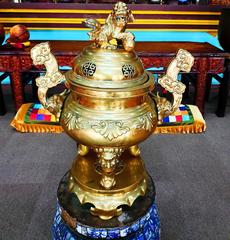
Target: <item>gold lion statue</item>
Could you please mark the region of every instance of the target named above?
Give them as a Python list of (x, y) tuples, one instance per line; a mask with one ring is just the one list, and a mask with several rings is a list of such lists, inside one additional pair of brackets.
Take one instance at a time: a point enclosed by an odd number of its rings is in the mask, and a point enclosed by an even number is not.
[[(116, 49), (118, 45), (122, 45), (127, 52), (133, 50), (135, 45), (134, 36), (131, 32), (126, 32), (126, 25), (129, 23), (134, 21), (134, 18), (131, 12), (128, 8), (126, 4), (122, 2), (117, 2), (112, 11), (107, 18), (104, 25), (101, 25), (99, 21), (91, 18), (87, 19), (83, 22), (86, 26), (93, 29), (92, 31), (88, 33), (90, 39), (94, 41), (96, 44), (98, 46), (105, 49)], [(115, 38), (118, 44), (112, 44), (110, 40), (114, 40)]]

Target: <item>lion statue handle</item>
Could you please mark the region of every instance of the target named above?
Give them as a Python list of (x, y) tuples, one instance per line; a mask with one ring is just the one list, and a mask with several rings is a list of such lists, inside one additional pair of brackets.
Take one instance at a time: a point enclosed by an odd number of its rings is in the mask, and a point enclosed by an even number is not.
[(48, 89), (53, 87), (56, 86), (62, 82), (66, 80), (64, 75), (60, 72), (58, 66), (57, 61), (52, 53), (51, 53), (49, 44), (48, 42), (44, 42), (44, 43), (37, 44), (36, 46), (31, 49), (31, 56), (34, 65), (45, 65), (46, 71), (45, 75), (40, 77), (36, 78), (36, 84), (38, 87), (38, 97), (43, 106), (56, 116), (58, 120), (59, 119), (61, 111), (61, 109), (65, 96), (67, 92), (66, 89), (63, 93), (54, 95), (48, 99), (47, 98), (47, 93)]
[(165, 75), (163, 77), (159, 78), (158, 83), (169, 92), (173, 94), (173, 99), (172, 103), (170, 102), (165, 98), (161, 97), (157, 94), (157, 96), (153, 96), (154, 99), (157, 105), (158, 115), (158, 120), (160, 124), (163, 118), (172, 114), (177, 110), (180, 105), (182, 100), (182, 96), (185, 90), (185, 85), (177, 80), (178, 75), (180, 71), (189, 72), (190, 72), (194, 62), (194, 57), (187, 51), (183, 49), (180, 49), (177, 54), (176, 57), (169, 65)]

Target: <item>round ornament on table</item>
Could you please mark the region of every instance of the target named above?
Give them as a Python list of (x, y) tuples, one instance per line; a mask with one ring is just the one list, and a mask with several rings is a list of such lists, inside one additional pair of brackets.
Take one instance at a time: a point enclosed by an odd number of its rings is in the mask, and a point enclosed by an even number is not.
[(18, 25), (14, 25), (11, 29), (10, 27), (10, 36), (7, 40), (8, 43), (20, 43), (27, 42), (29, 39), (30, 35), (28, 30), (26, 26), (20, 24), (16, 24)]

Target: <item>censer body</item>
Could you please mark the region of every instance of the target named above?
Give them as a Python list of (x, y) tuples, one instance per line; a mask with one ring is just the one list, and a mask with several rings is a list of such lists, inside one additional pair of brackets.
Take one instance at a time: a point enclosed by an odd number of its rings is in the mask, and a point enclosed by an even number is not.
[(127, 52), (122, 49), (115, 52), (111, 50), (99, 49), (94, 46), (88, 46), (74, 61), (74, 69), (66, 74), (67, 84), (71, 90), (70, 95), (66, 99), (61, 117), (61, 122), (67, 134), (81, 144), (78, 158), (74, 162), (71, 171), (69, 190), (75, 192), (82, 203), (91, 202), (95, 207), (90, 210), (102, 218), (109, 218), (113, 215), (118, 215), (122, 211), (118, 207), (125, 204), (131, 205), (139, 195), (144, 195), (147, 187), (146, 176), (147, 176), (143, 162), (139, 155), (139, 150), (136, 145), (151, 135), (157, 124), (157, 116), (155, 104), (148, 94), (154, 88), (153, 77), (144, 70), (141, 62), (134, 52)]
[[(84, 50), (80, 57), (75, 58), (76, 66), (83, 66), (82, 69), (78, 67), (66, 74), (67, 84), (71, 90), (70, 96), (66, 99), (61, 118), (61, 122), (68, 134), (80, 143), (92, 147), (130, 147), (137, 144), (145, 139), (151, 134), (157, 123), (157, 116), (155, 104), (148, 94), (154, 87), (153, 77), (144, 70), (142, 64), (134, 52), (128, 53), (123, 50), (115, 53), (111, 52), (111, 56), (108, 63), (107, 60), (108, 50), (97, 49), (92, 46)], [(96, 65), (95, 74), (90, 77), (83, 76), (89, 74), (82, 71), (85, 65)], [(131, 68), (131, 71), (127, 70), (127, 76), (122, 73), (122, 67)], [(90, 52), (93, 57), (89, 58)]]
[[(44, 107), (57, 116), (66, 133), (78, 143), (78, 154), (68, 175), (67, 191), (77, 197), (81, 204), (91, 203), (91, 214), (98, 216), (102, 219), (109, 219), (121, 214), (123, 205), (131, 206), (139, 196), (144, 196), (147, 190), (149, 178), (146, 172), (143, 161), (140, 156), (138, 144), (150, 136), (160, 121), (165, 117), (177, 110), (181, 102), (185, 86), (176, 79), (179, 71), (189, 72), (193, 63), (193, 57), (185, 50), (179, 50), (175, 59), (171, 62), (165, 75), (159, 79), (158, 83), (174, 96), (172, 103), (158, 95), (153, 96), (154, 84), (153, 76), (144, 69), (141, 61), (134, 51), (134, 35), (125, 31), (126, 24), (135, 20), (125, 3), (118, 2), (103, 26), (97, 21), (91, 18), (85, 21), (86, 25), (93, 29), (89, 34), (94, 43), (85, 48), (73, 61), (73, 68), (64, 75), (59, 71), (56, 59), (51, 52), (48, 43), (42, 43), (37, 45), (30, 51), (34, 64), (44, 64), (47, 70), (46, 74), (36, 80), (38, 87), (38, 96)], [(46, 96), (48, 89), (62, 82), (63, 80), (67, 88), (63, 93), (54, 95), (47, 100)], [(110, 42), (115, 40), (115, 44)]]

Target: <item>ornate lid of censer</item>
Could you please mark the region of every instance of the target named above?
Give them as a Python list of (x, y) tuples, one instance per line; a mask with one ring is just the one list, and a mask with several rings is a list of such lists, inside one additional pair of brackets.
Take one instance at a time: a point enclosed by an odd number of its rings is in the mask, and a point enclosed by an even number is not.
[(124, 88), (137, 86), (146, 82), (149, 78), (149, 76), (144, 69), (142, 63), (134, 51), (127, 52), (127, 51), (123, 49), (118, 49), (115, 53), (113, 50), (103, 49), (95, 47), (95, 45), (92, 45), (85, 48), (81, 53), (81, 54), (74, 59), (73, 70), (68, 72), (66, 76), (68, 82), (69, 81), (73, 84), (79, 84), (87, 87), (108, 88)]
[[(129, 88), (140, 88), (147, 87), (146, 91), (150, 91), (149, 87), (153, 88), (153, 81), (148, 81), (153, 78), (144, 69), (142, 63), (134, 51), (134, 36), (129, 32), (125, 32), (126, 25), (134, 19), (126, 4), (119, 1), (115, 6), (112, 12), (108, 17), (105, 25), (101, 26), (98, 20), (88, 19), (83, 22), (88, 26), (95, 29), (89, 33), (90, 38), (95, 41), (92, 45), (88, 46), (74, 59), (72, 71), (69, 71), (66, 75), (67, 82), (71, 85), (81, 85), (87, 87), (99, 89), (99, 91), (105, 89), (108, 91), (111, 89), (119, 91), (126, 90)], [(140, 86), (143, 84), (147, 86)]]

